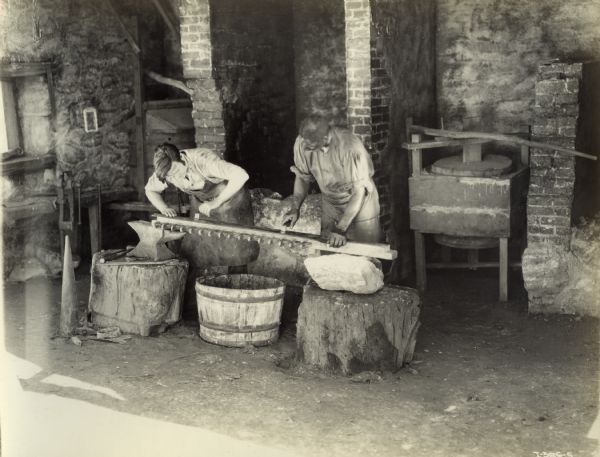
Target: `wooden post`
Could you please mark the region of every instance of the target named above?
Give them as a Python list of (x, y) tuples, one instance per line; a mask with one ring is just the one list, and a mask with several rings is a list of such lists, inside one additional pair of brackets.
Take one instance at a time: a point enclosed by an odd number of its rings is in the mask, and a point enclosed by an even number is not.
[(426, 291), (426, 261), (424, 239), (424, 234), (415, 230), (414, 234), (415, 242), (415, 251), (416, 273), (416, 281), (418, 290), (422, 292)]
[(529, 165), (529, 147), (525, 145), (522, 145), (521, 148), (520, 160), (522, 165), (527, 166)]
[[(144, 53), (140, 47), (140, 52), (134, 55), (133, 75), (134, 79), (135, 113), (135, 123), (136, 127), (135, 138), (136, 147), (135, 160), (131, 165), (135, 165), (134, 181), (138, 196), (139, 201), (144, 201), (145, 169), (144, 149), (145, 137), (145, 124), (143, 102), (144, 98), (142, 54)], [(137, 17), (133, 17), (133, 34), (135, 41), (141, 44), (139, 38), (138, 21)]]
[(462, 159), (463, 163), (472, 162), (480, 162), (482, 159), (482, 148), (480, 143), (465, 143), (463, 147)]
[(88, 207), (88, 212), (90, 231), (90, 239), (91, 251), (92, 255), (95, 253), (100, 251), (101, 249), (99, 237), (99, 219), (98, 215), (99, 211), (99, 207), (96, 203)]
[(499, 301), (503, 302), (507, 301), (508, 297), (508, 238), (500, 238), (499, 242)]
[[(420, 176), (422, 168), (422, 149), (411, 149), (412, 161), (412, 176)], [(413, 143), (421, 143), (421, 134), (412, 134), (409, 140)]]

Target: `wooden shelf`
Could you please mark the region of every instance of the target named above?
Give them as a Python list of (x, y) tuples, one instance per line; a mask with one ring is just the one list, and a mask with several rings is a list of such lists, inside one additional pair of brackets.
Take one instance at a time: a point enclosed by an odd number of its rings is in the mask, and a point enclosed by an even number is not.
[(2, 176), (8, 176), (16, 174), (33, 172), (51, 168), (56, 164), (56, 155), (53, 153), (48, 153), (41, 156), (27, 156), (15, 158), (4, 161), (0, 164)]
[(24, 62), (20, 63), (8, 63), (0, 64), (0, 78), (9, 78), (33, 76), (42, 75), (46, 75), (52, 66), (52, 62), (37, 62), (27, 63)]
[[(16, 221), (46, 214), (58, 212), (57, 194), (31, 197), (18, 201), (3, 202), (2, 215), (5, 223), (12, 224)], [(114, 190), (102, 191), (102, 205), (108, 204), (115, 201), (131, 199), (137, 194), (134, 189), (123, 188)], [(91, 206), (97, 205), (98, 201), (97, 191), (83, 191), (81, 194), (81, 204), (82, 208), (87, 208)]]

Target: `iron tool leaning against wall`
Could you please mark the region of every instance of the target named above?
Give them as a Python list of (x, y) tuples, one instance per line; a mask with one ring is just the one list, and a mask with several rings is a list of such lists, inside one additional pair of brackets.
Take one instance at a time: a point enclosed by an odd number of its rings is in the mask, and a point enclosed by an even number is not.
[[(154, 172), (149, 179), (145, 188), (146, 195), (152, 204), (165, 216), (173, 217), (177, 215), (175, 210), (166, 204), (161, 193), (171, 184), (190, 196), (190, 217), (253, 226), (253, 215), (249, 193), (245, 187), (248, 175), (242, 168), (226, 161), (209, 149), (199, 148), (180, 151), (174, 144), (164, 143), (156, 147), (154, 158)], [(227, 266), (231, 267), (243, 266), (257, 258), (259, 249), (256, 242), (240, 241), (234, 243), (230, 241), (215, 239), (204, 239), (202, 235), (188, 234), (182, 242), (182, 253), (194, 267)]]
[(379, 221), (379, 196), (373, 180), (373, 165), (369, 155), (359, 138), (346, 129), (330, 126), (328, 120), (319, 116), (309, 116), (301, 123), (299, 135), (294, 146), (294, 165), (290, 168), (296, 175), (293, 195), (288, 198), (291, 203), (291, 209), (284, 217), (283, 223), (293, 226), (298, 218), (298, 211), (309, 190), (310, 183), (316, 181), (323, 195), (322, 226), (322, 234), (328, 237), (330, 245), (336, 247), (344, 245), (347, 239), (375, 243), (381, 240), (381, 229)]

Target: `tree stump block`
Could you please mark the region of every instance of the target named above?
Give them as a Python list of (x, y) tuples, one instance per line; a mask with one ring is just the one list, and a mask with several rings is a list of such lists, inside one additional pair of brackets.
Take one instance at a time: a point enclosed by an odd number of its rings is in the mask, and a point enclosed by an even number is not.
[(160, 261), (146, 261), (123, 258), (103, 263), (98, 262), (106, 253), (94, 253), (91, 271), (91, 287), (88, 307), (92, 315), (92, 321), (99, 326), (117, 326), (124, 332), (147, 336), (155, 329), (162, 329), (180, 320), (181, 316), (183, 297), (188, 269), (188, 261), (183, 259), (175, 259)]
[(341, 372), (347, 375), (365, 371), (383, 370), (388, 371), (395, 371), (412, 360), (419, 325), (420, 298), (416, 289), (394, 286), (386, 286), (375, 294), (367, 295), (359, 295), (349, 292), (332, 291), (322, 290), (312, 282), (304, 287), (303, 299), (299, 309), (297, 328), (297, 359), (330, 371)]

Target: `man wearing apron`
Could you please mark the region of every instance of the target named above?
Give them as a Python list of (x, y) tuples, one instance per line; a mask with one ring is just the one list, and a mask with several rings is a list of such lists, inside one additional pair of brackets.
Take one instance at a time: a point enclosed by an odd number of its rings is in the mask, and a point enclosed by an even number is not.
[(331, 246), (338, 247), (344, 245), (347, 240), (370, 242), (381, 242), (379, 196), (372, 177), (374, 172), (371, 158), (359, 138), (348, 130), (330, 126), (327, 119), (317, 116), (310, 116), (301, 123), (300, 130), (294, 146), (294, 165), (290, 168), (296, 175), (293, 195), (287, 199), (291, 204), (291, 208), (284, 217), (283, 223), (293, 226), (298, 218), (299, 209), (308, 192), (311, 182), (317, 182), (322, 194), (322, 211), (321, 232)]
[[(151, 203), (165, 216), (173, 217), (177, 215), (176, 211), (168, 206), (162, 196), (169, 183), (190, 196), (190, 217), (193, 221), (197, 214), (200, 219), (206, 219), (228, 223), (253, 226), (253, 215), (250, 196), (244, 185), (249, 175), (240, 167), (224, 160), (210, 149), (198, 148), (179, 151), (175, 144), (163, 143), (154, 150), (154, 170), (145, 187), (145, 193)], [(216, 266), (243, 267), (258, 258), (259, 248), (256, 242), (203, 236), (195, 233), (185, 235), (181, 248), (182, 254), (190, 263), (193, 268), (206, 268)]]

